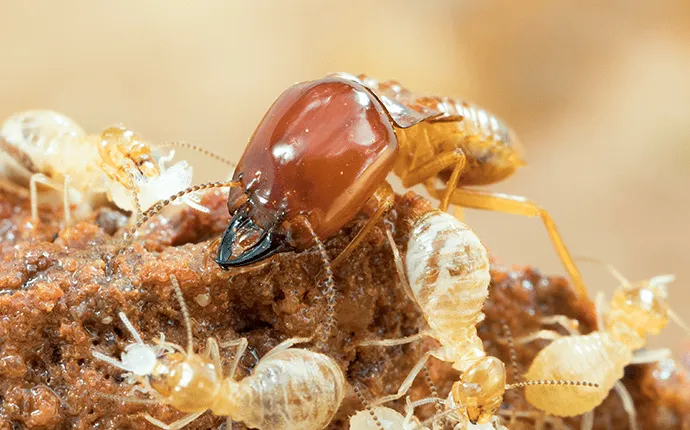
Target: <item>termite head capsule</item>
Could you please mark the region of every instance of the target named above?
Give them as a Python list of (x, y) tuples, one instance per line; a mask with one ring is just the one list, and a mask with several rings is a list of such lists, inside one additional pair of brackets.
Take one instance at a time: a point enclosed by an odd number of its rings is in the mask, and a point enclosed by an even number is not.
[(236, 167), (233, 179), (242, 185), (231, 189), (228, 198), (231, 221), (221, 241), (216, 262), (224, 269), (257, 263), (275, 253), (309, 248), (315, 244), (314, 237), (324, 240), (337, 232), (363, 208), (393, 168), (398, 152), (398, 142), (390, 119), (381, 102), (365, 87), (351, 80), (332, 77), (296, 84), (289, 88), (275, 101), (257, 127)]
[(634, 349), (641, 348), (645, 343), (645, 336), (659, 334), (668, 323), (669, 317), (669, 307), (666, 300), (667, 294), (666, 284), (672, 281), (673, 277), (659, 276), (643, 283), (635, 283), (631, 287), (617, 289), (611, 301), (611, 308), (607, 316), (607, 325), (610, 331), (622, 341)]
[(468, 420), (473, 424), (485, 424), (490, 422), (492, 417), (496, 414), (502, 402), (506, 386), (506, 374), (504, 364), (495, 357), (485, 356), (475, 362), (462, 374), (460, 380), (455, 383), (452, 388), (452, 394), (454, 402), (466, 408)]
[(165, 355), (160, 359), (148, 377), (149, 384), (157, 393), (166, 398), (166, 402), (182, 412), (193, 412), (204, 409), (209, 405), (214, 403), (220, 381), (218, 372), (214, 365), (199, 355), (193, 354), (188, 356), (179, 353)]

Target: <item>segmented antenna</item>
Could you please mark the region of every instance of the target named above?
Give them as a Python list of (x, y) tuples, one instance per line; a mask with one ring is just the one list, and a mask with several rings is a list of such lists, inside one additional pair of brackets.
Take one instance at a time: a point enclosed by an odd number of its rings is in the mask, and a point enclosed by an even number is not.
[(160, 212), (164, 208), (185, 195), (196, 192), (215, 188), (234, 187), (241, 186), (241, 183), (236, 181), (214, 181), (192, 186), (180, 191), (166, 199), (159, 201), (146, 211), (142, 213), (141, 217), (137, 222), (125, 235), (125, 240), (130, 243), (137, 230), (152, 217)]
[(519, 370), (519, 365), (517, 359), (517, 355), (512, 334), (510, 327), (503, 320), (501, 323), (508, 344), (511, 364), (512, 374), (513, 378), (516, 382), (520, 382), (521, 377), (521, 373)]
[(166, 142), (156, 146), (163, 148), (184, 148), (192, 150), (200, 153), (209, 157), (232, 167), (236, 167), (236, 163), (228, 159), (206, 149), (197, 145), (181, 141), (173, 141), (171, 142)]
[[(431, 396), (433, 398), (440, 398), (436, 387), (426, 365), (425, 364), (422, 368), (423, 375), (426, 382), (429, 387)], [(442, 413), (443, 409), (441, 404), (435, 401), (435, 407), (438, 414)]]
[(370, 404), (361, 391), (359, 387), (360, 385), (357, 381), (353, 386), (353, 390), (361, 403), (362, 403), (377, 426), (381, 430), (385, 430), (381, 423)]
[(554, 380), (533, 380), (529, 381), (525, 381), (506, 385), (506, 390), (530, 386), (545, 385), (575, 386), (583, 386), (587, 387), (598, 388), (600, 384), (591, 382), (583, 381)]
[(314, 240), (319, 251), (326, 275), (326, 279), (324, 283), (323, 296), (325, 297), (327, 306), (326, 315), (325, 329), (317, 346), (320, 350), (325, 350), (326, 343), (329, 338), (336, 323), (335, 313), (336, 297), (336, 292), (333, 272), (331, 267), (330, 260), (323, 243), (317, 236), (308, 220), (304, 217), (304, 223)]
[(187, 336), (187, 354), (190, 355), (193, 353), (193, 337), (192, 332), (191, 321), (187, 306), (186, 305), (181, 288), (177, 279), (174, 275), (170, 275), (170, 280), (174, 289), (175, 293), (183, 315)]
[(138, 197), (138, 193), (139, 189), (136, 185), (133, 173), (129, 170), (127, 170), (128, 180), (133, 201), (136, 213), (136, 218), (138, 222), (142, 215), (142, 208)]

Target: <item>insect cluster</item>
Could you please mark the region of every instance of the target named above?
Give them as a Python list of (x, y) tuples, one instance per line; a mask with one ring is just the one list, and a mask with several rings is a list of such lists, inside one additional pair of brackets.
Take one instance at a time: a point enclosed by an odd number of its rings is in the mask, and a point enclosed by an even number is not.
[[(542, 339), (554, 340), (540, 352), (522, 379), (509, 382), (505, 362), (487, 355), (477, 331), (491, 279), (488, 252), (476, 234), (456, 216), (446, 213), (450, 205), (541, 218), (578, 295), (588, 297), (578, 269), (547, 211), (525, 198), (467, 188), (502, 181), (523, 164), (517, 137), (503, 121), (481, 107), (455, 99), (412, 93), (394, 81), (379, 82), (369, 77), (339, 73), (292, 86), (279, 96), (257, 127), (229, 180), (192, 185), (192, 168), (183, 160), (172, 165), (172, 144), (152, 145), (124, 126), (110, 127), (95, 135), (86, 133), (71, 119), (52, 111), (27, 111), (8, 117), (0, 128), (0, 147), (8, 157), (2, 162), (22, 172), (28, 183), (33, 221), (39, 223), (39, 185), (61, 191), (66, 224), (82, 205), (97, 206), (99, 194), (121, 209), (132, 213), (132, 224), (124, 233), (124, 247), (136, 239), (138, 228), (170, 204), (183, 202), (205, 212), (195, 193), (212, 188), (228, 188), (229, 221), (225, 233), (208, 247), (217, 247), (215, 261), (222, 270), (249, 270), (265, 265), (276, 253), (316, 251), (324, 267), (318, 282), (327, 311), (319, 317), (320, 328), (312, 337), (287, 339), (260, 358), (251, 375), (237, 381), (235, 373), (248, 344), (247, 339), (207, 339), (203, 353), (195, 352), (190, 318), (176, 277), (170, 276), (188, 332), (185, 347), (160, 339), (145, 341), (123, 311), (118, 316), (133, 338), (118, 359), (93, 349), (93, 357), (124, 371), (126, 382), (146, 394), (147, 398), (105, 396), (114, 401), (168, 405), (188, 415), (174, 423), (165, 423), (146, 413), (143, 418), (162, 429), (181, 429), (208, 411), (227, 420), (266, 430), (319, 430), (329, 425), (348, 391), (355, 391), (365, 408), (350, 419), (350, 429), (378, 429), (502, 428), (505, 412), (500, 408), (507, 390), (522, 388), (534, 410), (522, 413), (525, 417), (585, 415), (583, 428), (592, 427), (593, 411), (614, 388), (625, 404), (632, 428), (636, 428), (635, 407), (620, 381), (625, 365), (659, 360), (669, 355), (667, 350), (638, 352), (648, 335), (660, 332), (670, 318), (682, 323), (666, 304), (668, 275), (633, 284), (614, 271), (621, 284), (607, 310), (598, 296), (598, 331), (582, 336), (565, 315), (544, 320), (544, 326), (558, 324), (570, 331), (570, 337), (546, 329), (516, 340), (520, 344)], [(369, 401), (355, 384), (350, 386), (337, 362), (322, 351), (338, 326), (335, 310), (338, 295), (334, 272), (394, 204), (395, 194), (385, 179), (390, 172), (399, 177), (406, 188), (421, 184), (438, 203), (438, 208), (411, 212), (404, 221), (409, 238), (403, 258), (389, 226), (385, 226), (400, 285), (423, 314), (429, 326), (415, 335), (399, 339), (368, 339), (358, 343), (357, 348), (390, 347), (432, 337), (440, 346), (427, 352), (409, 372), (397, 392)], [(461, 373), (447, 397), (440, 399), (432, 385), (432, 396), (412, 401), (407, 393), (430, 357), (446, 362)], [(369, 218), (337, 257), (330, 258), (323, 243), (361, 213)], [(438, 414), (423, 421), (415, 415), (416, 407), (435, 403)], [(236, 348), (230, 370), (224, 372), (219, 348)], [(401, 398), (406, 400), (405, 416), (384, 405)], [(203, 152), (228, 164), (233, 163), (194, 145), (176, 144)], [(512, 348), (513, 339), (506, 326), (506, 336)]]

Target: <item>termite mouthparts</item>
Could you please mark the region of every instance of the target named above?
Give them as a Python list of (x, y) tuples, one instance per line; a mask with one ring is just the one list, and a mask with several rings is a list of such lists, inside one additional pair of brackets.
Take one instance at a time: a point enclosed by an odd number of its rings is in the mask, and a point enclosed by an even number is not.
[(248, 208), (242, 208), (234, 214), (220, 242), (216, 262), (224, 270), (234, 267), (246, 266), (263, 260), (279, 252), (283, 252), (291, 249), (286, 240), (285, 235), (279, 232), (274, 228), (261, 228), (250, 215)]

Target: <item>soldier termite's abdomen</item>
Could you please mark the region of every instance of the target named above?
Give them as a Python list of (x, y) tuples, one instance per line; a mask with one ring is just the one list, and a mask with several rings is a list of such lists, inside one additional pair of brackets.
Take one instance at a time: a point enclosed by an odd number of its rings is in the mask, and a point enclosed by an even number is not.
[(468, 364), (484, 355), (482, 344), (476, 333), (476, 325), (482, 318), (482, 307), (487, 296), (490, 278), (488, 253), (476, 235), (465, 225), (449, 214), (434, 209), (415, 221), (408, 244), (406, 259), (408, 277), (411, 289), (429, 324), (445, 347), (456, 351), (453, 361), (460, 370), (465, 370), (463, 362)]
[(538, 353), (525, 376), (525, 380), (585, 380), (599, 384), (599, 388), (564, 386), (550, 386), (546, 389), (538, 386), (529, 386), (525, 388), (525, 395), (530, 404), (550, 414), (563, 417), (580, 415), (597, 407), (606, 397), (616, 382), (623, 377), (623, 368), (632, 360), (632, 351), (623, 344), (612, 339), (608, 333), (596, 332), (588, 335), (563, 337), (556, 340)]

